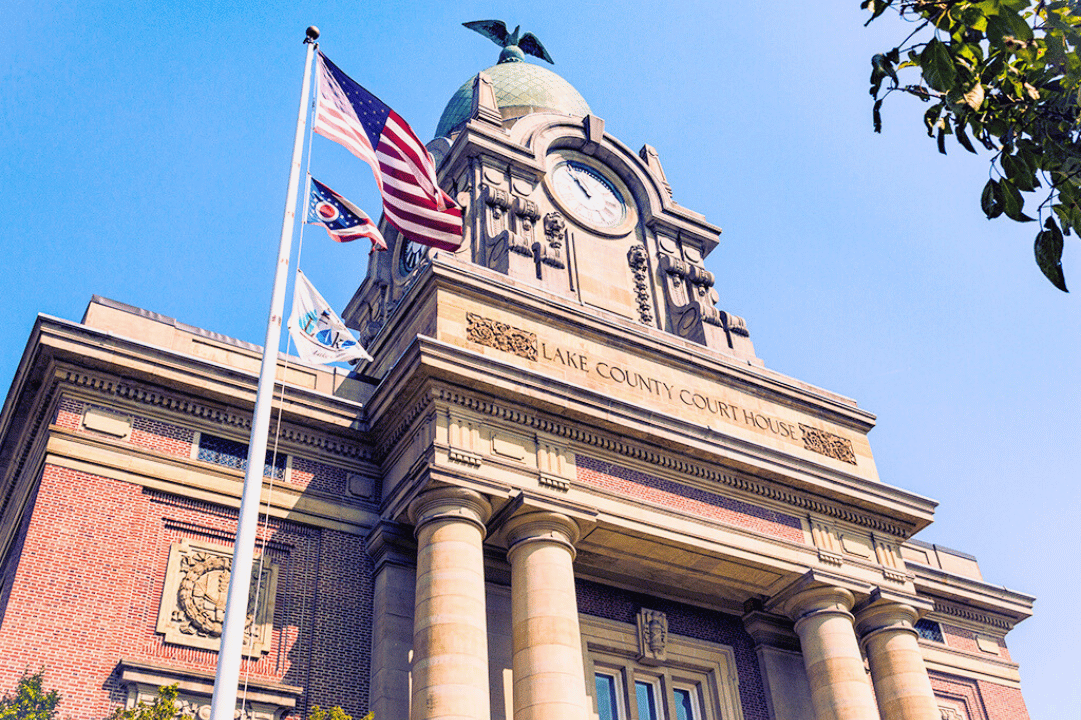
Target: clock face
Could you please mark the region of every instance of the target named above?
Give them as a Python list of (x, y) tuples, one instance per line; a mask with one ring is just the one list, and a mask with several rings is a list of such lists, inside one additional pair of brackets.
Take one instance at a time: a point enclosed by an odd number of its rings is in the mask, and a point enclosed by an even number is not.
[(427, 247), (403, 238), (400, 245), (399, 264), (399, 272), (404, 276), (408, 276), (418, 265), (425, 255)]
[(610, 229), (621, 225), (627, 217), (627, 204), (618, 188), (599, 171), (587, 164), (576, 160), (563, 160), (551, 170), (551, 184), (562, 205), (576, 218), (590, 225)]

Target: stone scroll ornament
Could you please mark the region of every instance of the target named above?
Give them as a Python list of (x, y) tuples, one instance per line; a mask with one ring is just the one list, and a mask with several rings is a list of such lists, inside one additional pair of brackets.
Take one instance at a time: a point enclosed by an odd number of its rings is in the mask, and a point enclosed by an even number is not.
[(529, 360), (536, 361), (538, 344), (536, 334), (472, 313), (467, 313), (467, 326), (466, 330), (467, 338), (470, 342), (490, 347), (522, 357)]

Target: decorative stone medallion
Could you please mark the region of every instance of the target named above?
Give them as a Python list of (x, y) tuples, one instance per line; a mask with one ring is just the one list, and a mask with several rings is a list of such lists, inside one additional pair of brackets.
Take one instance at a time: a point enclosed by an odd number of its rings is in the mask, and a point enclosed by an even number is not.
[[(165, 642), (215, 650), (219, 649), (232, 564), (232, 554), (229, 548), (185, 540), (171, 545), (167, 571), (156, 631), (165, 635)], [(258, 567), (257, 562), (250, 588), (244, 647), (245, 655), (257, 656), (270, 650), (278, 567), (271, 563), (264, 564), (259, 583), (255, 577)]]

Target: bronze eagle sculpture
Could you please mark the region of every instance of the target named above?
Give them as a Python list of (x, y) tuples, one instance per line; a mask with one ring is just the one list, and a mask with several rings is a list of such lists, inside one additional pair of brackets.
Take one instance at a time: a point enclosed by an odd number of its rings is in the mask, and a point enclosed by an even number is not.
[(535, 35), (527, 32), (519, 37), (520, 25), (515, 27), (513, 33), (509, 32), (505, 23), (499, 20), (481, 20), (463, 23), (464, 26), (490, 39), (503, 48), (499, 62), (524, 61), (524, 54), (530, 54), (554, 65), (554, 61)]

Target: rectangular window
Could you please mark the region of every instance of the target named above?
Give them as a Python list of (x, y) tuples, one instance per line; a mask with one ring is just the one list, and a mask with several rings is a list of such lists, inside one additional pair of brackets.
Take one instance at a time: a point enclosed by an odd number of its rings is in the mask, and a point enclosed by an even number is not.
[[(203, 461), (225, 466), (243, 471), (247, 469), (248, 444), (203, 433), (200, 435), (197, 459)], [(270, 477), (272, 473), (276, 479), (284, 479), (286, 463), (286, 453), (278, 452), (273, 470), (271, 467), (272, 449), (267, 449), (264, 471), (264, 477)]]
[(696, 692), (689, 688), (677, 687), (673, 689), (676, 711), (676, 720), (699, 720), (701, 716), (698, 709), (697, 696)]
[(638, 720), (658, 720), (658, 716), (656, 698), (656, 691), (653, 683), (641, 681), (636, 681), (635, 686), (638, 711)]
[(925, 619), (920, 619), (915, 624), (915, 628), (920, 638), (931, 641), (940, 643), (944, 643), (944, 639), (941, 630), (940, 625), (936, 622)]
[(596, 690), (596, 696), (599, 720), (620, 720), (618, 697), (618, 686), (616, 677), (598, 672), (595, 676)]

